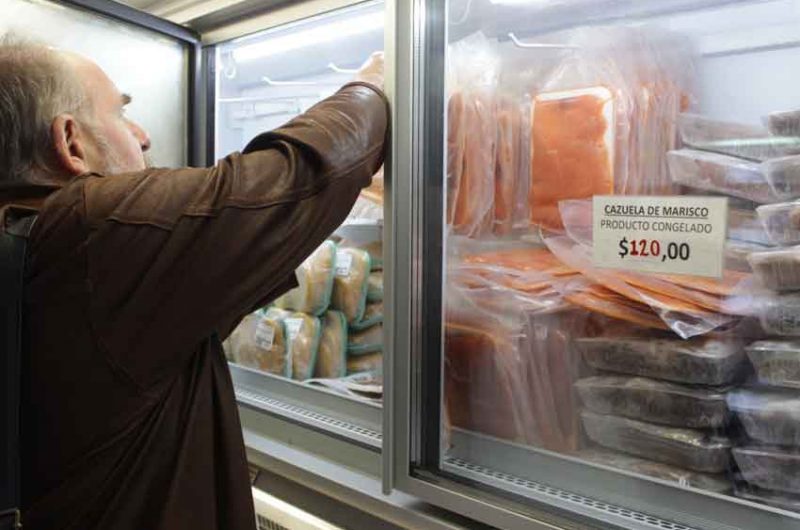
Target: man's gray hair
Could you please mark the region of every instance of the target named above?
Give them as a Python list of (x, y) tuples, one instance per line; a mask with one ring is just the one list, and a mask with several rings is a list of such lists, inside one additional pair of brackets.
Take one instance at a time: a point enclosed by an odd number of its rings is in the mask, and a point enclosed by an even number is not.
[(46, 171), (52, 167), (54, 153), (52, 145), (51, 126), (55, 117), (63, 113), (81, 113), (88, 104), (87, 95), (80, 80), (76, 79), (69, 66), (59, 53), (42, 43), (23, 38), (13, 33), (0, 37), (0, 187), (22, 183), (32, 172)]

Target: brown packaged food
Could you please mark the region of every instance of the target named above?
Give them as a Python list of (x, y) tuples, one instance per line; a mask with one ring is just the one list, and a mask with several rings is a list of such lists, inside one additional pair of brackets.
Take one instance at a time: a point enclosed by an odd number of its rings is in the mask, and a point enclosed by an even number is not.
[(367, 302), (383, 302), (383, 271), (374, 271), (370, 273), (368, 280), (367, 295)]
[(800, 156), (790, 156), (765, 161), (762, 165), (762, 172), (766, 177), (775, 195), (782, 200), (788, 200), (800, 197)]
[(800, 110), (793, 110), (791, 111), (771, 112), (767, 118), (767, 126), (771, 134), (778, 136), (789, 136), (800, 137)]
[(760, 320), (763, 327), (768, 333), (785, 336), (800, 336), (800, 294), (796, 293), (790, 293), (786, 294), (778, 294), (769, 297), (762, 301), (760, 309)]
[(791, 202), (758, 206), (757, 213), (764, 228), (771, 242), (777, 245), (788, 246), (800, 244), (800, 201), (795, 201)]
[(614, 416), (596, 414), (585, 410), (581, 415), (586, 432), (590, 439), (603, 446), (652, 460), (697, 471), (711, 473), (721, 473), (729, 469), (730, 461), (731, 442), (727, 437), (710, 435), (704, 431), (662, 426)]
[(383, 362), (383, 353), (380, 352), (375, 353), (348, 357), (347, 364), (347, 371), (348, 375), (366, 372), (382, 372)]
[(729, 418), (725, 389), (686, 386), (639, 377), (609, 376), (595, 376), (579, 380), (576, 384), (577, 389), (586, 408), (600, 414), (610, 414), (671, 426), (694, 428), (717, 428), (725, 425)]
[(371, 262), (369, 253), (361, 249), (349, 248), (340, 248), (336, 254), (336, 268), (330, 308), (343, 312), (349, 324), (362, 320), (366, 305), (368, 279), (371, 269)]
[(733, 454), (734, 458), (740, 469), (745, 480), (749, 483), (766, 489), (792, 493), (800, 493), (800, 451), (796, 448), (788, 449), (766, 446), (748, 446), (733, 448)]
[(337, 250), (336, 245), (333, 241), (326, 241), (319, 247), (296, 269), (295, 273), (299, 286), (285, 294), (276, 300), (274, 305), (280, 308), (315, 315), (323, 314), (330, 302), (334, 277), (334, 267)]
[(322, 318), (322, 328), (316, 365), (314, 371), (314, 378), (336, 378), (345, 377), (347, 370), (346, 362), (347, 354), (348, 331), (346, 319), (340, 311), (327, 311)]
[(348, 342), (347, 349), (350, 356), (379, 352), (383, 350), (383, 324), (377, 324), (359, 331), (352, 330), (348, 337)]
[(282, 315), (274, 313), (266, 315), (259, 311), (245, 317), (226, 341), (228, 347), (227, 352), (231, 360), (237, 364), (272, 374), (286, 377), (290, 376), (291, 368), (290, 358)]
[[(321, 328), (320, 320), (316, 317), (302, 313), (294, 312), (285, 317), (283, 321), (286, 329), (286, 334), (292, 362), (292, 379), (300, 381), (310, 379), (313, 375), (318, 353)], [(275, 310), (270, 308), (268, 314)]]
[(795, 392), (776, 390), (739, 390), (732, 392), (728, 395), (728, 406), (736, 415), (744, 427), (749, 437), (761, 443), (786, 446), (800, 446), (800, 396)]
[(796, 389), (800, 389), (800, 341), (783, 340), (785, 341), (771, 340), (773, 341), (756, 341), (746, 348), (748, 356), (755, 369), (759, 381), (769, 385)]
[(752, 269), (762, 285), (774, 291), (789, 291), (800, 290), (800, 247), (784, 248), (751, 253), (748, 258)]
[(698, 189), (717, 192), (726, 195), (730, 195), (743, 198), (760, 204), (775, 202), (778, 197), (771, 188), (761, 168), (760, 164), (729, 156), (689, 149), (684, 149), (676, 151), (671, 151), (667, 155), (671, 177), (674, 183)]

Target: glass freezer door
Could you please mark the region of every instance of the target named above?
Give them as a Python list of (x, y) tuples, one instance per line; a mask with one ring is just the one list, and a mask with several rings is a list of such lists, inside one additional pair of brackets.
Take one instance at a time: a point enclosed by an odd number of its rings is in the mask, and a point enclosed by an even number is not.
[(543, 525), (597, 524), (628, 528), (797, 528), (800, 523), (800, 356), (799, 268), (800, 120), (800, 1), (598, 1), (452, 0), (446, 12), (439, 2), (417, 2), (412, 32), (421, 51), (409, 71), (419, 84), (412, 107), (417, 121), (399, 123), (398, 136), (411, 132), (409, 243), (411, 272), (397, 284), (398, 293), (410, 292), (407, 349), (398, 340), (393, 367), (411, 408), (394, 408), (412, 426), (405, 447), (407, 460), (394, 469), (398, 485), (455, 508), (468, 506), (488, 523), (515, 528), (525, 511)]

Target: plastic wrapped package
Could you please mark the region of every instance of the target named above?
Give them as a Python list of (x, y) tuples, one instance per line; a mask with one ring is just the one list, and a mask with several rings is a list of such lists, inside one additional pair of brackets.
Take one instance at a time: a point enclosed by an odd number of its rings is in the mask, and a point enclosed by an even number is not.
[(687, 384), (699, 384), (715, 386), (727, 385), (741, 379), (747, 372), (746, 356), (743, 346), (739, 341), (731, 339), (720, 340), (708, 337), (700, 337), (686, 340), (641, 336), (639, 337), (599, 337), (575, 339), (576, 345), (589, 365), (596, 369), (666, 380)]
[(749, 437), (761, 443), (788, 446), (800, 446), (800, 396), (795, 392), (772, 390), (740, 390), (729, 393), (728, 398), (729, 409), (734, 412), (744, 427)]
[(781, 509), (791, 511), (800, 512), (800, 495), (795, 495), (784, 492), (778, 492), (769, 490), (748, 484), (737, 484), (734, 491), (735, 496), (745, 500), (764, 504)]
[(781, 341), (772, 340), (768, 341), (758, 341), (753, 343), (746, 348), (748, 356), (755, 369), (759, 381), (770, 385), (789, 388), (800, 389), (800, 341)]
[(294, 312), (289, 313), (275, 308), (269, 308), (266, 313), (267, 318), (282, 319), (286, 332), (287, 341), (291, 363), (291, 369), (292, 379), (302, 381), (309, 379), (313, 376), (318, 353), (321, 331), (321, 324), (319, 318), (304, 313)]
[(334, 309), (343, 312), (349, 323), (357, 322), (362, 319), (365, 311), (368, 282), (368, 277), (371, 270), (371, 263), (370, 254), (364, 250), (353, 248), (340, 248), (336, 254), (336, 266), (330, 307)]
[(769, 333), (777, 335), (800, 337), (800, 294), (794, 293), (770, 296), (759, 299), (758, 303), (761, 323), (764, 329)]
[(784, 248), (750, 253), (748, 260), (753, 271), (762, 285), (774, 291), (791, 291), (800, 290), (800, 247)]
[(383, 311), (383, 302), (371, 302), (367, 304), (362, 320), (350, 324), (350, 329), (354, 331), (362, 331), (366, 329), (382, 323), (384, 318)]
[(589, 449), (580, 452), (577, 456), (584, 460), (595, 463), (675, 483), (680, 486), (705, 490), (720, 493), (728, 493), (732, 488), (732, 483), (723, 475), (702, 473), (658, 462), (651, 461), (620, 453), (596, 449)]
[(347, 371), (348, 375), (359, 373), (372, 373), (374, 372), (381, 373), (383, 366), (383, 352), (377, 352), (375, 353), (348, 357), (347, 362)]
[(800, 244), (800, 201), (794, 201), (792, 202), (771, 204), (759, 206), (757, 209), (758, 216), (770, 240), (775, 244), (783, 246), (788, 246)]
[(367, 302), (379, 302), (383, 301), (383, 271), (375, 271), (370, 273), (368, 280), (367, 295)]
[(383, 269), (383, 243), (381, 239), (375, 239), (361, 240), (346, 238), (344, 238), (337, 242), (340, 248), (354, 248), (363, 250), (369, 253), (371, 262), (371, 271), (379, 271)]
[(291, 355), (288, 347), (282, 315), (258, 312), (247, 315), (244, 318), (226, 341), (227, 346), (226, 351), (232, 361), (238, 364), (272, 374), (287, 377), (291, 376)]
[(514, 227), (515, 202), (520, 188), (521, 151), (523, 146), (521, 140), (523, 123), (521, 106), (515, 99), (508, 97), (498, 99), (497, 110), (497, 139), (495, 169), (495, 179), (493, 232), (499, 236), (505, 236), (510, 234)]
[(377, 324), (359, 331), (351, 330), (348, 339), (347, 351), (350, 356), (356, 356), (379, 352), (383, 351), (383, 324)]
[(725, 244), (724, 251), (724, 265), (727, 270), (731, 270), (746, 273), (753, 272), (749, 262), (749, 257), (751, 253), (764, 251), (769, 249), (770, 247), (761, 244), (750, 242), (739, 241), (728, 239)]
[(342, 313), (337, 311), (327, 311), (322, 318), (322, 326), (317, 359), (314, 371), (314, 378), (337, 378), (345, 376), (347, 369), (346, 365), (347, 357), (348, 332), (346, 319)]
[(731, 441), (722, 435), (711, 435), (704, 431), (662, 426), (624, 418), (585, 411), (581, 414), (586, 432), (590, 439), (602, 446), (656, 461), (706, 473), (721, 473), (727, 470), (730, 464)]
[(743, 478), (749, 483), (761, 488), (791, 493), (800, 493), (800, 451), (796, 448), (790, 449), (765, 446), (734, 447), (733, 452), (734, 458), (741, 471)]
[(772, 240), (768, 235), (763, 224), (756, 211), (737, 208), (729, 207), (728, 216), (728, 237), (734, 240), (757, 243), (764, 245), (772, 245)]
[(800, 110), (793, 110), (791, 111), (771, 112), (767, 118), (767, 125), (771, 134), (778, 136), (785, 136), (800, 137)]
[(280, 297), (273, 304), (279, 308), (307, 313), (313, 315), (321, 315), (328, 307), (330, 303), (334, 277), (337, 247), (333, 241), (326, 241), (319, 247), (296, 269), (295, 273), (299, 286)]
[(725, 425), (729, 418), (725, 389), (686, 386), (638, 377), (606, 376), (595, 376), (577, 381), (576, 386), (585, 408), (593, 412), (621, 416), (666, 425), (693, 428), (717, 428)]
[(780, 158), (767, 160), (762, 165), (762, 170), (775, 194), (779, 198), (783, 200), (795, 199), (800, 197), (800, 156), (791, 156)]

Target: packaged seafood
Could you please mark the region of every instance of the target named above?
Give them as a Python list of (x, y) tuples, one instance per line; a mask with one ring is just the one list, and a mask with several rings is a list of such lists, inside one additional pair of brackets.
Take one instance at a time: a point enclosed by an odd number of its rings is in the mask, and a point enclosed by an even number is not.
[(778, 294), (765, 298), (760, 301), (759, 313), (760, 320), (763, 327), (768, 333), (785, 336), (800, 336), (800, 294), (794, 293)]
[(768, 341), (758, 341), (751, 344), (746, 349), (749, 358), (755, 369), (759, 381), (769, 385), (789, 388), (800, 389), (800, 341), (785, 341), (772, 340)]
[(750, 253), (748, 260), (753, 271), (761, 284), (769, 289), (780, 292), (800, 290), (800, 247), (789, 247)]
[(760, 164), (750, 161), (715, 153), (689, 149), (668, 152), (667, 158), (671, 177), (674, 183), (698, 189), (710, 191), (742, 198), (759, 203), (774, 203), (779, 197), (770, 186)]
[(577, 389), (586, 408), (599, 414), (611, 414), (671, 426), (695, 428), (715, 428), (724, 426), (730, 417), (726, 401), (726, 389), (687, 386), (639, 377), (609, 376), (595, 376), (579, 380), (576, 384)]
[(796, 137), (800, 136), (800, 110), (793, 110), (791, 111), (771, 112), (767, 118), (767, 126), (771, 134), (778, 136), (792, 136)]
[(800, 201), (791, 201), (793, 202), (779, 203), (759, 206), (756, 211), (759, 218), (771, 242), (777, 245), (788, 246), (800, 244)]
[(770, 134), (762, 127), (753, 125), (722, 121), (691, 113), (680, 113), (677, 121), (679, 134), (682, 142), (692, 147), (698, 147), (699, 145), (728, 140), (738, 140), (744, 138), (766, 138)]
[(369, 354), (354, 356), (349, 356), (347, 360), (347, 374), (350, 375), (358, 373), (381, 373), (383, 365), (383, 352), (377, 352)]
[(589, 365), (596, 369), (667, 380), (687, 384), (701, 384), (715, 386), (725, 385), (737, 381), (747, 372), (746, 356), (742, 344), (735, 340), (723, 340), (707, 337), (701, 337), (684, 340), (643, 336), (641, 337), (607, 337), (581, 338), (576, 340), (576, 345)]
[(764, 225), (755, 210), (751, 209), (742, 209), (729, 206), (728, 219), (728, 237), (734, 240), (747, 242), (751, 242), (764, 245), (771, 245), (772, 242), (765, 229)]
[(383, 324), (377, 324), (363, 330), (358, 331), (352, 330), (348, 337), (348, 344), (347, 349), (350, 356), (379, 352), (383, 352)]
[(521, 106), (512, 98), (503, 98), (498, 101), (497, 108), (497, 142), (495, 166), (495, 178), (493, 232), (500, 237), (510, 234), (513, 228), (515, 202), (519, 187), (520, 170), (520, 150), (521, 146), (522, 110)]
[(800, 493), (800, 451), (796, 448), (787, 449), (768, 446), (748, 446), (733, 448), (733, 454), (734, 458), (741, 471), (743, 478), (749, 483), (758, 487), (782, 492), (795, 493)]
[(314, 378), (337, 378), (346, 376), (346, 369), (348, 334), (347, 324), (345, 316), (340, 311), (327, 311), (322, 318), (322, 328), (316, 365), (314, 371)]
[(326, 241), (319, 247), (296, 269), (295, 274), (299, 285), (276, 300), (273, 305), (280, 308), (316, 315), (324, 313), (330, 303), (334, 277), (337, 246), (333, 241)]
[(709, 474), (694, 471), (621, 453), (599, 449), (588, 449), (580, 452), (577, 456), (583, 460), (675, 483), (680, 486), (721, 493), (729, 492), (732, 488), (732, 482), (724, 475)]
[(748, 258), (751, 253), (765, 251), (771, 247), (760, 244), (751, 242), (739, 241), (728, 239), (725, 244), (724, 253), (725, 263), (725, 268), (733, 271), (749, 273), (752, 271)]
[(590, 439), (602, 446), (656, 461), (702, 472), (713, 473), (721, 473), (729, 469), (730, 461), (731, 442), (728, 438), (720, 435), (712, 435), (704, 431), (662, 426), (610, 415), (603, 415), (585, 411), (581, 414), (586, 432)]
[(225, 342), (226, 354), (234, 363), (268, 373), (285, 377), (289, 377), (291, 373), (291, 359), (288, 348), (283, 318), (278, 317), (274, 314), (264, 314), (260, 310), (245, 317)]
[(340, 248), (336, 254), (336, 264), (330, 308), (343, 312), (349, 323), (361, 321), (365, 310), (369, 275), (371, 270), (371, 263), (370, 254), (365, 250), (354, 248)]
[(762, 170), (772, 189), (776, 197), (782, 200), (794, 199), (800, 197), (800, 156), (790, 156), (786, 157), (768, 160), (762, 164)]
[(749, 390), (741, 389), (728, 394), (728, 406), (741, 422), (750, 438), (764, 444), (788, 446), (800, 445), (800, 395), (796, 392), (775, 389), (771, 390)]
[(735, 496), (745, 500), (761, 503), (781, 509), (792, 511), (800, 512), (800, 495), (794, 495), (789, 493), (773, 491), (744, 483), (735, 484), (734, 493)]

